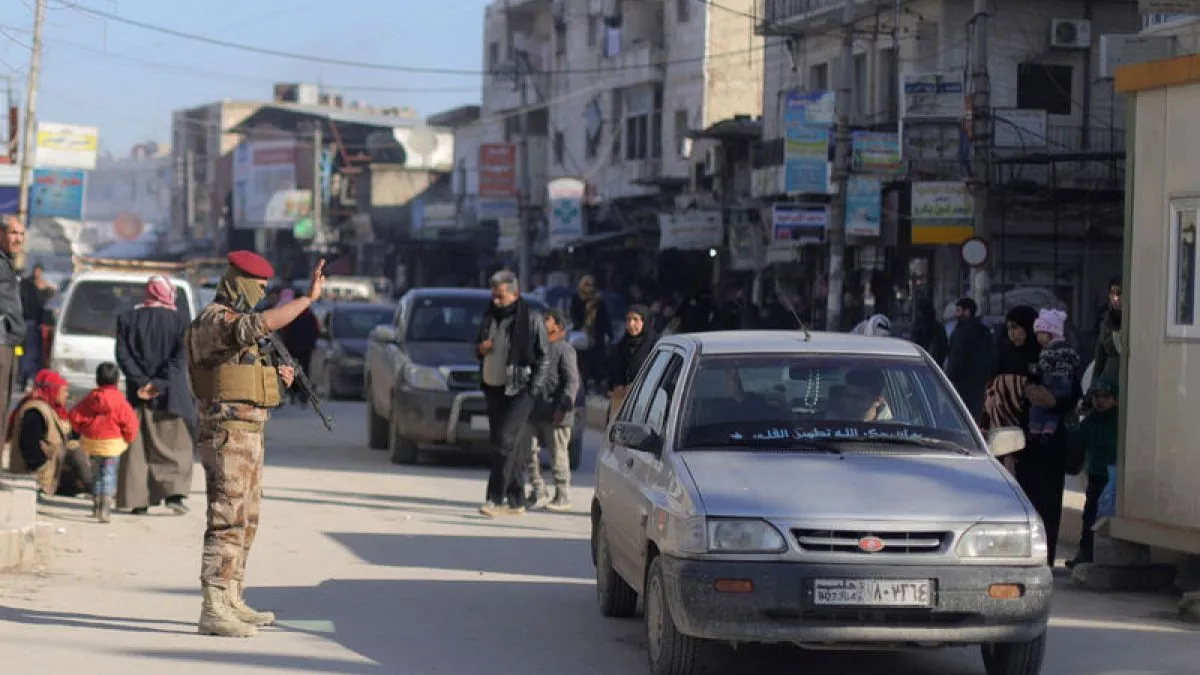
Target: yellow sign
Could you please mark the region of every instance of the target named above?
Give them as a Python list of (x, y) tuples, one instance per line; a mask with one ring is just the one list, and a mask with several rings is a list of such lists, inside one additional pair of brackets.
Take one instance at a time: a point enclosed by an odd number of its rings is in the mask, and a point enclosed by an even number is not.
[(94, 127), (79, 126), (44, 122), (40, 122), (37, 127), (35, 157), (35, 165), (41, 168), (66, 168), (90, 170), (95, 169), (98, 150), (98, 129)]
[(918, 225), (914, 223), (912, 230), (912, 244), (922, 244), (947, 245), (960, 244), (975, 235), (973, 225)]

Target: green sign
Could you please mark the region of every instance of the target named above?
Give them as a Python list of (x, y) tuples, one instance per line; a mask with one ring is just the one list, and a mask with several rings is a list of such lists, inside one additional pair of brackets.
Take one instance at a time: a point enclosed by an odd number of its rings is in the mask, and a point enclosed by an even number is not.
[(296, 221), (293, 227), (293, 237), (298, 240), (305, 239), (313, 239), (315, 236), (315, 225), (311, 218), (305, 217)]

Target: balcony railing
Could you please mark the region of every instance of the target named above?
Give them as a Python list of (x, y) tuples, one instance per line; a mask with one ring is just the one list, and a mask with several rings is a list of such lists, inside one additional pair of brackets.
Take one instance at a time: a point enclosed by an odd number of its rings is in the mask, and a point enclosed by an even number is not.
[(633, 44), (623, 48), (621, 52), (615, 56), (604, 59), (605, 77), (612, 88), (624, 88), (662, 81), (665, 76), (663, 49), (650, 43), (643, 42)]
[[(846, 0), (766, 0), (764, 5), (760, 33), (770, 35), (774, 32), (801, 24), (841, 20), (841, 16)], [(853, 0), (856, 5), (856, 18), (863, 18), (874, 13), (876, 8), (893, 5), (894, 0)]]

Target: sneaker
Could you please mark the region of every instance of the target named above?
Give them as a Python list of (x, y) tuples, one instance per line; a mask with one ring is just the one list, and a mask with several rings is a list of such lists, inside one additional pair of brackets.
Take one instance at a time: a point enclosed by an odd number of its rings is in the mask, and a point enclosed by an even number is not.
[(131, 509), (131, 515), (139, 516), (148, 515), (148, 507), (139, 507)]
[(184, 496), (173, 496), (165, 499), (165, 505), (177, 515), (184, 515), (188, 513), (189, 509), (185, 502)]
[(564, 492), (557, 492), (553, 500), (548, 503), (545, 507), (549, 510), (557, 512), (564, 512), (568, 511), (573, 507), (567, 496)]
[(543, 487), (533, 489), (527, 500), (528, 510), (539, 510), (547, 507), (551, 500), (548, 490)]
[(479, 507), (479, 513), (490, 518), (494, 518), (501, 514), (502, 506), (495, 502), (489, 501)]
[(504, 505), (500, 511), (500, 515), (513, 516), (523, 515), (526, 511), (526, 506), (520, 506)]

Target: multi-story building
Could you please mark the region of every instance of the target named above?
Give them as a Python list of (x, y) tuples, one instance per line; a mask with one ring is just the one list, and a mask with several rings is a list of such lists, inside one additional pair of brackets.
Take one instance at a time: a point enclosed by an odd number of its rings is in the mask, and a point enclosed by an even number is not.
[(151, 142), (135, 146), (128, 157), (99, 157), (95, 169), (88, 173), (84, 210), (89, 220), (113, 222), (123, 217), (135, 219), (144, 225), (152, 225), (165, 231), (171, 223), (171, 190), (173, 171), (170, 149)]
[[(1050, 289), (1085, 326), (1107, 285), (1108, 276), (1120, 270), (1125, 106), (1112, 87), (1112, 60), (1122, 56), (1108, 44), (1139, 33), (1142, 21), (1134, 2), (1099, 0), (1084, 3), (1055, 0), (1014, 0), (990, 5), (986, 70), (990, 90), (991, 164), (987, 218), (992, 236), (993, 291), (1033, 286)], [(934, 269), (935, 300), (952, 298), (964, 292), (966, 271), (959, 261), (957, 241), (923, 241), (913, 236), (913, 184), (935, 181), (965, 182), (962, 195), (971, 193), (983, 177), (971, 175), (974, 142), (966, 116), (971, 94), (970, 51), (976, 28), (973, 0), (857, 0), (853, 63), (841, 63), (843, 0), (765, 0), (760, 30), (768, 39), (764, 96), (764, 142), (755, 177), (755, 193), (765, 198), (829, 199), (823, 195), (784, 195), (784, 106), (788, 91), (836, 90), (844, 67), (853, 69), (849, 120), (855, 129), (898, 132), (902, 170), (884, 182), (883, 222), (880, 236), (852, 240), (852, 261), (846, 268), (877, 280), (883, 271), (885, 288), (861, 289), (874, 297), (895, 297), (909, 292), (913, 270)], [(935, 75), (948, 85), (944, 96), (912, 95)], [(940, 97), (942, 114), (930, 114), (913, 106)], [(814, 262), (825, 259), (820, 249), (815, 249)]]
[(688, 133), (739, 114), (757, 116), (762, 112), (762, 38), (754, 33), (754, 0), (725, 0), (719, 5), (687, 0), (499, 0), (488, 7), (485, 22), (485, 80), (483, 96), (483, 124), (497, 127), (500, 141), (516, 142), (520, 135), (520, 110), (526, 110), (532, 182), (528, 202), (536, 206), (544, 202), (545, 180), (574, 177), (587, 183), (588, 233), (646, 228), (657, 233), (657, 212), (674, 207), (673, 197), (687, 186), (692, 166)]

